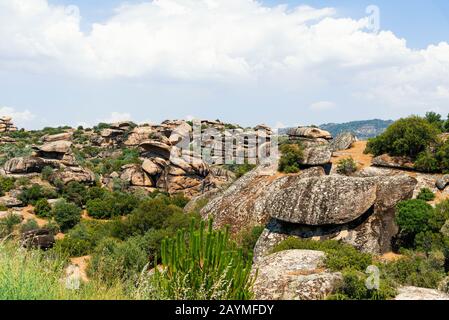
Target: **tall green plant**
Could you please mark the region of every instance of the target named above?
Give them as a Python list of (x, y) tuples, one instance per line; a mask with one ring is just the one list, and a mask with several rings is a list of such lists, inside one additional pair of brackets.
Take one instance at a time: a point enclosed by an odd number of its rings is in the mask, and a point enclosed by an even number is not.
[(195, 223), (193, 219), (189, 231), (179, 231), (175, 238), (163, 240), (161, 247), (161, 254), (162, 268), (156, 267), (152, 281), (154, 292), (162, 293), (162, 298), (182, 300), (212, 300), (216, 299), (239, 300), (246, 300), (252, 297), (251, 289), (256, 276), (251, 275), (251, 258), (245, 259), (242, 250), (237, 248), (236, 244), (229, 239), (229, 230), (221, 231), (213, 230), (211, 220), (208, 226), (202, 220), (199, 230), (195, 229)]

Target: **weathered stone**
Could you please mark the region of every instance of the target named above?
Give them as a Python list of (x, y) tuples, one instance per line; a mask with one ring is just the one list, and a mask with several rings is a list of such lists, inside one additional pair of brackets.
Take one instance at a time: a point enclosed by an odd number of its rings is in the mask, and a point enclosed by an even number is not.
[(288, 133), (289, 136), (300, 137), (310, 138), (315, 139), (321, 138), (326, 139), (332, 139), (332, 135), (327, 131), (314, 127), (297, 127), (299, 128), (291, 129)]
[(449, 295), (443, 292), (437, 290), (415, 287), (409, 286), (407, 287), (400, 287), (398, 290), (398, 294), (395, 299), (396, 300), (449, 300)]
[(303, 158), (301, 162), (301, 164), (309, 166), (314, 166), (325, 165), (331, 162), (332, 154), (332, 152), (329, 146), (322, 145), (324, 146), (319, 146), (311, 147), (304, 149), (303, 154)]
[(44, 250), (50, 249), (54, 246), (55, 242), (55, 238), (53, 234), (49, 230), (43, 229), (36, 229), (38, 230), (33, 230), (22, 233), (22, 246), (26, 248), (38, 248)]
[(103, 129), (100, 133), (101, 137), (106, 138), (114, 138), (120, 136), (124, 134), (124, 132), (123, 130), (113, 129), (107, 128), (109, 129)]
[(336, 176), (315, 177), (303, 179), (301, 176), (286, 176), (275, 181), (268, 189), (266, 198), (266, 212), (272, 217), (284, 221), (301, 224), (314, 225), (343, 224), (355, 220), (367, 211), (373, 206), (376, 199), (377, 186), (375, 181), (371, 179), (359, 178), (354, 178), (336, 175)]
[(408, 157), (403, 157), (391, 156), (387, 154), (385, 154), (380, 156), (376, 157), (372, 160), (372, 164), (375, 166), (391, 168), (403, 169), (410, 170), (414, 170), (414, 165), (412, 159)]
[(154, 185), (150, 177), (137, 165), (135, 165), (131, 164), (123, 167), (124, 170), (120, 177), (121, 179), (130, 183), (130, 185), (135, 186), (147, 187), (151, 187)]
[[(268, 198), (268, 193), (273, 191), (268, 188), (278, 177), (276, 166), (260, 166), (245, 175), (232, 184), (228, 189), (211, 200), (201, 211), (203, 218), (213, 217), (215, 227), (223, 227), (230, 224), (232, 232), (236, 233), (244, 228), (248, 228), (255, 225), (266, 224), (270, 218), (266, 208), (266, 202)], [(324, 174), (323, 168), (316, 169), (312, 169), (304, 170), (300, 175), (306, 177), (312, 175), (320, 175)]]
[(171, 150), (171, 146), (156, 140), (146, 140), (140, 144), (140, 146), (145, 152), (145, 156), (148, 157), (159, 157), (168, 160), (170, 159)]
[[(415, 179), (405, 175), (398, 175), (396, 176), (386, 176), (367, 178), (364, 179), (372, 180), (376, 185), (376, 197), (371, 208), (354, 220), (340, 225), (335, 224), (321, 225), (317, 226), (284, 222), (276, 219), (272, 219), (262, 234), (257, 243), (254, 252), (255, 260), (259, 259), (270, 252), (276, 245), (290, 236), (318, 240), (338, 240), (352, 245), (362, 251), (377, 254), (381, 254), (391, 251), (392, 239), (397, 233), (398, 229), (395, 223), (395, 208), (397, 203), (411, 198), (416, 184)], [(327, 204), (327, 196), (318, 195), (311, 201), (315, 202), (314, 206), (326, 208)], [(289, 216), (291, 208), (285, 206), (285, 215)], [(290, 196), (286, 192), (287, 203), (292, 201)], [(282, 203), (285, 201), (283, 197), (278, 200)], [(306, 205), (310, 199), (303, 199)], [(330, 177), (323, 177), (324, 180)], [(357, 216), (350, 213), (353, 217)], [(298, 202), (302, 201), (298, 198)]]
[(17, 174), (24, 174), (41, 172), (45, 165), (45, 161), (40, 158), (36, 157), (17, 157), (19, 158), (14, 158), (7, 161), (4, 166), (6, 173)]
[(444, 190), (449, 183), (449, 175), (445, 175), (443, 176), (437, 180), (435, 184), (438, 189), (440, 190)]
[(56, 153), (61, 154), (65, 154), (69, 152), (72, 144), (73, 143), (69, 141), (59, 140), (61, 141), (56, 141), (50, 142), (38, 147), (38, 152), (41, 154), (51, 154)]
[(142, 168), (148, 175), (153, 176), (162, 173), (163, 169), (161, 166), (155, 163), (151, 160), (149, 159), (145, 159), (142, 164)]
[(4, 197), (0, 197), (0, 203), (9, 208), (18, 207), (22, 205), (24, 203), (15, 197), (9, 196), (2, 196)]
[(149, 139), (151, 134), (155, 132), (155, 130), (150, 126), (140, 126), (142, 127), (137, 127), (132, 130), (128, 136), (128, 138), (125, 142), (124, 144), (128, 146), (137, 146), (144, 141)]
[(65, 184), (67, 184), (70, 182), (75, 181), (81, 183), (91, 184), (95, 182), (95, 174), (90, 170), (85, 168), (79, 167), (66, 167), (66, 168), (56, 171), (54, 174), (55, 179), (60, 180)]
[(333, 152), (345, 150), (349, 149), (352, 145), (354, 143), (358, 140), (357, 139), (355, 135), (349, 132), (347, 132), (339, 135), (335, 138), (333, 140), (330, 144), (331, 149)]
[(3, 219), (10, 217), (11, 215), (14, 216), (18, 217), (21, 220), (23, 220), (23, 214), (22, 216), (21, 212), (15, 211), (1, 211), (0, 214), (0, 220)]
[(42, 137), (42, 141), (46, 143), (52, 142), (59, 141), (63, 140), (68, 141), (72, 140), (73, 136), (73, 132), (66, 132), (62, 133), (53, 135), (46, 135)]
[(317, 300), (324, 299), (335, 291), (342, 282), (342, 275), (339, 273), (332, 273), (323, 268), (325, 256), (325, 252), (305, 250), (288, 250), (265, 257), (253, 266), (253, 276), (258, 270), (258, 276), (254, 285), (254, 298), (257, 300)]
[(192, 131), (192, 127), (188, 124), (186, 122), (182, 122), (181, 124), (174, 129), (169, 138), (170, 143), (173, 145), (182, 144), (188, 147), (188, 146), (190, 142), (190, 134)]

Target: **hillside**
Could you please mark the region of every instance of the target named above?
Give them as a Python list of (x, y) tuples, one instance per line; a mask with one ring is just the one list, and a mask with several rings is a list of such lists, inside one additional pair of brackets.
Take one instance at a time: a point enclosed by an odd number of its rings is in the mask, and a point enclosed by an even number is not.
[(384, 132), (387, 127), (394, 122), (391, 120), (386, 120), (374, 119), (370, 120), (356, 121), (344, 123), (333, 123), (323, 124), (319, 127), (330, 132), (334, 137), (341, 133), (346, 132), (351, 132), (355, 134), (360, 140), (366, 140), (374, 137)]

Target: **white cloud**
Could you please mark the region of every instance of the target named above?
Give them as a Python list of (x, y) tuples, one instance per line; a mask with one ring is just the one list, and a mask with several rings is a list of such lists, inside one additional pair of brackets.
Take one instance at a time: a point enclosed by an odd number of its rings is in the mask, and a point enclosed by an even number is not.
[[(236, 86), (262, 84), (265, 91), (283, 89), (299, 93), (318, 92), (339, 86), (355, 98), (397, 108), (419, 110), (431, 105), (447, 105), (449, 82), (449, 44), (445, 42), (420, 50), (407, 48), (406, 40), (399, 38), (389, 31), (372, 33), (367, 30), (369, 19), (336, 18), (334, 8), (318, 9), (302, 6), (291, 9), (285, 6), (267, 7), (256, 1), (243, 0), (158, 0), (120, 6), (106, 22), (93, 24), (90, 32), (82, 32), (80, 28), (80, 14), (66, 7), (49, 5), (47, 0), (0, 0), (0, 69), (23, 70), (46, 74), (60, 73), (97, 79), (122, 78), (137, 78), (147, 81), (156, 81), (161, 78), (182, 81), (208, 83), (223, 82)], [(310, 106), (313, 110), (332, 107), (323, 101)]]
[(329, 110), (335, 108), (336, 104), (334, 102), (328, 101), (320, 101), (318, 102), (313, 103), (308, 107), (312, 110), (316, 111), (320, 111)]
[(128, 113), (112, 112), (108, 117), (99, 121), (99, 122), (110, 123), (114, 123), (124, 121), (131, 121), (132, 119), (132, 118), (131, 114)]
[(7, 107), (0, 107), (0, 116), (8, 116), (12, 118), (13, 123), (18, 122), (26, 122), (31, 121), (35, 119), (35, 115), (28, 110), (21, 111), (17, 111), (15, 108)]

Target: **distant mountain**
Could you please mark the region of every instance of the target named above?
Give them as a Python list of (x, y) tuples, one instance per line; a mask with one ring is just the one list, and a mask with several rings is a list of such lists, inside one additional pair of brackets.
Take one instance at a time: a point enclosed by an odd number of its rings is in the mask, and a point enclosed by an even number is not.
[[(355, 121), (346, 123), (337, 124), (339, 123), (333, 123), (323, 124), (319, 126), (320, 128), (328, 131), (335, 137), (344, 132), (351, 132), (355, 134), (360, 140), (365, 140), (377, 136), (385, 131), (387, 127), (391, 125), (395, 121), (389, 120), (385, 120), (376, 119), (372, 120)], [(282, 135), (286, 135), (291, 128), (283, 128), (279, 129), (278, 133)]]
[(369, 138), (375, 137), (379, 135), (385, 131), (387, 127), (391, 125), (394, 122), (391, 120), (384, 120), (376, 119), (372, 120), (355, 121), (341, 124), (331, 123), (318, 126), (323, 129), (328, 131), (335, 137), (341, 133), (346, 132), (351, 132), (355, 134), (360, 140), (365, 140)]

